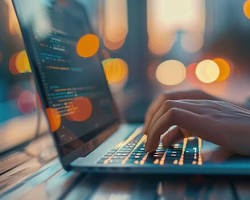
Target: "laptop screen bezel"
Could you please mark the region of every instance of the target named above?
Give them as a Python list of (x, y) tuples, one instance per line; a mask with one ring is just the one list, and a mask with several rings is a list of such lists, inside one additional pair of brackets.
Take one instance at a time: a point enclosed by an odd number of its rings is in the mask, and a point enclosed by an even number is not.
[[(63, 155), (62, 150), (59, 145), (58, 139), (56, 138), (57, 132), (52, 132), (50, 131), (56, 147), (59, 157), (59, 158), (65, 170), (71, 170), (70, 163), (76, 159), (82, 156), (86, 156), (87, 154), (91, 152), (110, 136), (120, 127), (121, 121), (118, 109), (116, 104), (113, 98), (110, 90), (108, 90), (110, 97), (112, 100), (114, 111), (114, 121), (113, 121), (101, 130), (100, 130), (98, 134), (95, 138), (91, 139), (89, 143), (90, 143), (91, 149), (86, 150), (82, 145), (77, 148), (67, 155)], [(40, 96), (42, 105), (42, 109), (44, 110), (49, 107), (44, 87), (39, 74), (34, 56), (30, 39), (29, 34), (24, 27), (20, 18), (23, 13), (19, 13), (18, 7), (22, 0), (12, 0), (12, 1), (16, 14), (22, 34), (24, 42), (25, 49), (27, 53), (34, 78), (35, 83), (37, 91)], [(82, 5), (83, 13), (85, 14), (88, 28), (93, 32), (90, 24), (88, 18), (85, 8)], [(99, 53), (98, 55), (99, 64), (102, 65), (100, 61), (102, 56)], [(104, 69), (100, 66), (101, 67), (104, 75)], [(106, 80), (107, 87), (108, 84)]]

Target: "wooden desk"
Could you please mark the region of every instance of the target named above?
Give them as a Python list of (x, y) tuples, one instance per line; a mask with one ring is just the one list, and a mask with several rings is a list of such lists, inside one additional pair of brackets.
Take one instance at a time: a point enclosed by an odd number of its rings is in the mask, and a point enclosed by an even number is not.
[(38, 200), (47, 199), (51, 200), (56, 199), (92, 199), (96, 200), (103, 199), (110, 199), (114, 200), (125, 199), (141, 199), (145, 200), (150, 199), (167, 199), (171, 200), (176, 199), (217, 199), (221, 200), (240, 199), (250, 199), (250, 177), (227, 177), (191, 176), (155, 176), (147, 175), (143, 176), (135, 175), (111, 175), (89, 174), (80, 174), (76, 172), (67, 172), (63, 170), (59, 161), (56, 157), (56, 153), (52, 142), (49, 135), (40, 138), (21, 150), (3, 159), (0, 165), (0, 199), (9, 199)]

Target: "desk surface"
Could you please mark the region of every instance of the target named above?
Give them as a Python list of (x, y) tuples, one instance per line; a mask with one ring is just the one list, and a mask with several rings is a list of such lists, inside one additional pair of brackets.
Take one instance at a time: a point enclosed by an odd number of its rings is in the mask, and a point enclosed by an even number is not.
[(75, 172), (67, 172), (63, 170), (59, 161), (56, 157), (56, 153), (51, 139), (49, 135), (45, 135), (30, 144), (26, 147), (15, 152), (6, 157), (1, 159), (0, 170), (0, 199), (22, 199), (26, 200), (55, 199), (115, 199), (170, 199), (227, 199), (250, 199), (250, 177), (231, 177), (193, 176), (158, 176), (146, 175), (142, 176), (136, 175), (111, 175), (89, 174), (82, 174)]

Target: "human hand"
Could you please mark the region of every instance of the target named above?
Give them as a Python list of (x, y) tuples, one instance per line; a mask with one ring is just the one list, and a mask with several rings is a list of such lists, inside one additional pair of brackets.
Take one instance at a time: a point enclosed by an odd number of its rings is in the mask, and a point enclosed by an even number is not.
[(165, 101), (170, 100), (190, 99), (199, 99), (214, 100), (218, 100), (217, 98), (206, 93), (202, 91), (198, 90), (190, 90), (192, 91), (173, 92), (166, 92), (157, 97), (150, 106), (145, 116), (145, 119), (143, 133), (147, 135), (148, 129), (149, 125), (150, 126), (152, 118)]
[(250, 111), (241, 107), (225, 101), (207, 100), (199, 100), (166, 100), (162, 102), (160, 106), (152, 116), (150, 120), (150, 124), (147, 129), (147, 133), (148, 137), (146, 145), (146, 150), (149, 152), (155, 151), (158, 146), (161, 135), (162, 137), (162, 142), (164, 147), (166, 148), (184, 137), (191, 136), (196, 136), (224, 147), (235, 152), (246, 155), (250, 155)]

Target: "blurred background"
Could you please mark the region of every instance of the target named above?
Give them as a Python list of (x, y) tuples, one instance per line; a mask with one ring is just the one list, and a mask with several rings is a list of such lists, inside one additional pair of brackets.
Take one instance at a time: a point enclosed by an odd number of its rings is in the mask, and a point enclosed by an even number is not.
[[(172, 91), (198, 89), (225, 99), (239, 103), (245, 102), (250, 95), (250, 0), (145, 0), (141, 1), (127, 0), (76, 0), (85, 7), (94, 31), (99, 37), (102, 43), (101, 52), (103, 56), (102, 64), (111, 90), (121, 112), (123, 119), (132, 122), (143, 122), (145, 112), (152, 99), (164, 91)], [(0, 5), (0, 132), (0, 137), (3, 142), (0, 146), (0, 152), (4, 151), (25, 141), (32, 139), (38, 134), (47, 132), (48, 126), (40, 107), (40, 101), (34, 85), (33, 78), (28, 59), (25, 50), (20, 30), (11, 0), (1, 0)], [(68, 2), (73, 0), (56, 0), (63, 6), (67, 7)]]

